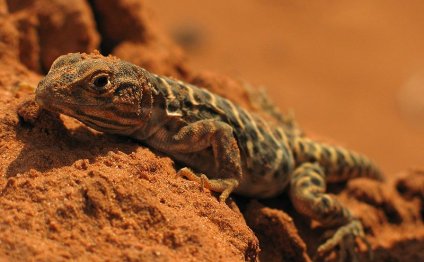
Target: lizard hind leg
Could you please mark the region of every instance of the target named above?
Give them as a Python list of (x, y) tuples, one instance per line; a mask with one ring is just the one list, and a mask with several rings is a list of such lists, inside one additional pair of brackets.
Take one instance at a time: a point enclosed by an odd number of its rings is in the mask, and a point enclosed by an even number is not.
[(360, 238), (368, 245), (365, 236), (362, 225), (359, 220), (354, 219), (351, 215), (350, 211), (334, 198), (325, 192), (326, 190), (325, 176), (321, 167), (316, 163), (304, 163), (293, 172), (290, 183), (290, 198), (296, 210), (300, 213), (319, 222), (324, 226), (333, 227), (338, 227), (332, 236), (318, 248), (318, 256), (322, 256), (331, 252), (338, 246), (340, 249), (340, 258), (342, 259), (348, 256), (354, 261), (358, 260), (355, 249), (355, 239)]
[(177, 175), (184, 177), (192, 181), (199, 183), (203, 189), (204, 187), (215, 192), (219, 192), (221, 193), (219, 198), (221, 203), (225, 203), (226, 200), (234, 189), (238, 186), (239, 183), (237, 179), (211, 179), (207, 178), (207, 176), (203, 174), (197, 175), (191, 170), (186, 167), (178, 171)]

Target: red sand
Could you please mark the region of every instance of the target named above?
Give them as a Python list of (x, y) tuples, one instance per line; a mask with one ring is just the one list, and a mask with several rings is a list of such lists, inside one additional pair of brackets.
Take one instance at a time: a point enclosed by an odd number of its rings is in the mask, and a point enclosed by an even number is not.
[[(145, 1), (123, 0), (64, 1), (7, 0), (0, 3), (0, 258), (11, 260), (93, 260), (230, 261), (242, 260), (283, 261), (309, 261), (320, 242), (323, 231), (295, 213), (286, 195), (260, 202), (239, 198), (227, 205), (219, 204), (214, 193), (202, 192), (197, 184), (175, 177), (175, 165), (171, 159), (127, 139), (96, 133), (70, 118), (56, 116), (40, 110), (32, 100), (32, 89), (57, 55), (73, 51), (88, 52), (98, 48), (145, 67), (154, 72), (173, 76), (204, 86), (253, 110), (258, 110), (249, 100), (238, 78), (266, 84), (282, 108), (292, 107), (296, 110), (300, 124), (313, 131), (345, 142), (375, 158), (387, 172), (389, 180), (385, 185), (365, 179), (352, 180), (342, 189), (338, 187), (330, 188), (363, 221), (377, 261), (424, 261), (424, 171), (414, 170), (397, 173), (392, 171), (420, 165), (423, 140), (391, 105), (396, 88), (413, 70), (407, 67), (420, 59), (418, 47), (423, 42), (418, 33), (415, 41), (405, 37), (419, 31), (420, 23), (404, 31), (420, 13), (418, 1), (415, 9), (411, 7), (397, 8), (395, 3), (387, 4), (380, 10), (376, 5), (343, 3), (331, 7), (317, 4), (283, 4), (276, 1), (235, 1), (224, 8), (224, 1), (214, 1), (214, 6), (203, 5), (196, 11), (195, 2), (186, 0), (157, 9), (156, 16), (146, 9)], [(151, 17), (158, 16), (167, 27), (180, 11), (203, 19), (206, 30), (181, 27), (175, 36), (188, 47), (188, 54), (177, 47)], [(390, 20), (368, 25), (389, 15), (410, 14), (400, 26)], [(398, 33), (399, 40), (381, 45), (392, 31)], [(233, 78), (209, 71), (199, 70), (199, 66), (233, 74)], [(420, 90), (412, 83), (405, 96)], [(146, 1), (153, 7), (160, 8), (163, 2)], [(405, 56), (391, 51), (404, 46)], [(409, 106), (408, 110), (417, 116), (416, 106)], [(369, 21), (358, 15), (369, 11)], [(352, 29), (356, 34), (341, 33), (347, 28)], [(366, 259), (365, 248), (361, 247), (361, 258)], [(229, 23), (229, 10), (235, 22)], [(353, 43), (362, 47), (353, 51)]]

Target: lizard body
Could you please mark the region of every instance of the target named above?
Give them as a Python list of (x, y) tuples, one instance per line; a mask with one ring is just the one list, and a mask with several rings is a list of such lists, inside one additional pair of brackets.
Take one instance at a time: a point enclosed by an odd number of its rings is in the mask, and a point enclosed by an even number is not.
[[(362, 227), (339, 202), (325, 193), (325, 181), (344, 181), (350, 178), (364, 176), (381, 179), (380, 171), (365, 157), (342, 148), (315, 142), (294, 132), (285, 130), (283, 126), (266, 122), (260, 117), (205, 89), (176, 80), (153, 74), (144, 69), (113, 57), (104, 57), (97, 53), (89, 54), (74, 53), (59, 57), (53, 64), (48, 74), (39, 84), (36, 91), (36, 100), (45, 109), (71, 116), (99, 131), (128, 136), (144, 142), (148, 146), (163, 152), (191, 168), (207, 175), (199, 177), (186, 168), (181, 171), (182, 175), (205, 184), (211, 189), (222, 193), (220, 200), (224, 201), (232, 191), (243, 195), (261, 198), (272, 197), (289, 187), (291, 200), (298, 211), (327, 225), (338, 225), (343, 235), (363, 236)], [(320, 247), (322, 252), (328, 251), (341, 240), (337, 240), (335, 236)]]

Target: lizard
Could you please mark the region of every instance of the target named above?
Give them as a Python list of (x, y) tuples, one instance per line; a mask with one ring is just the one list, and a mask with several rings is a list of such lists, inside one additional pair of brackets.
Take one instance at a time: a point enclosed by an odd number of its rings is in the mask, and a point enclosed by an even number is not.
[(106, 57), (96, 51), (90, 54), (82, 53), (71, 53), (57, 57), (46, 76), (38, 83), (35, 99), (42, 109), (73, 117), (97, 131), (131, 137), (187, 166), (179, 170), (178, 174), (201, 184), (212, 191), (220, 193), (219, 200), (224, 203), (231, 193), (257, 198), (270, 198), (286, 191), (296, 211), (306, 217), (317, 221), (325, 227), (333, 227), (337, 228), (334, 234), (318, 247), (317, 254), (327, 254), (339, 246), (341, 252), (353, 254), (356, 247), (353, 239), (366, 239), (362, 224), (341, 202), (326, 192), (327, 182), (339, 182), (358, 177), (367, 177), (379, 180), (385, 179), (380, 170), (366, 157), (358, 153), (340, 147), (314, 141), (294, 130), (281, 125), (267, 122), (257, 114), (250, 112), (226, 99), (207, 90), (178, 80), (154, 74), (140, 67), (110, 55)]

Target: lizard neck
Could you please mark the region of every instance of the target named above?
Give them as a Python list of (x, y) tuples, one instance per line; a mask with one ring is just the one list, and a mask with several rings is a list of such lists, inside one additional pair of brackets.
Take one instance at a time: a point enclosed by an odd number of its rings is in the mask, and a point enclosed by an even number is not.
[(166, 123), (169, 121), (169, 117), (166, 113), (166, 106), (164, 97), (159, 93), (155, 93), (151, 92), (146, 100), (144, 104), (142, 100), (142, 105), (144, 116), (145, 114), (143, 124), (139, 126), (131, 136), (138, 140), (146, 140), (149, 138)]

